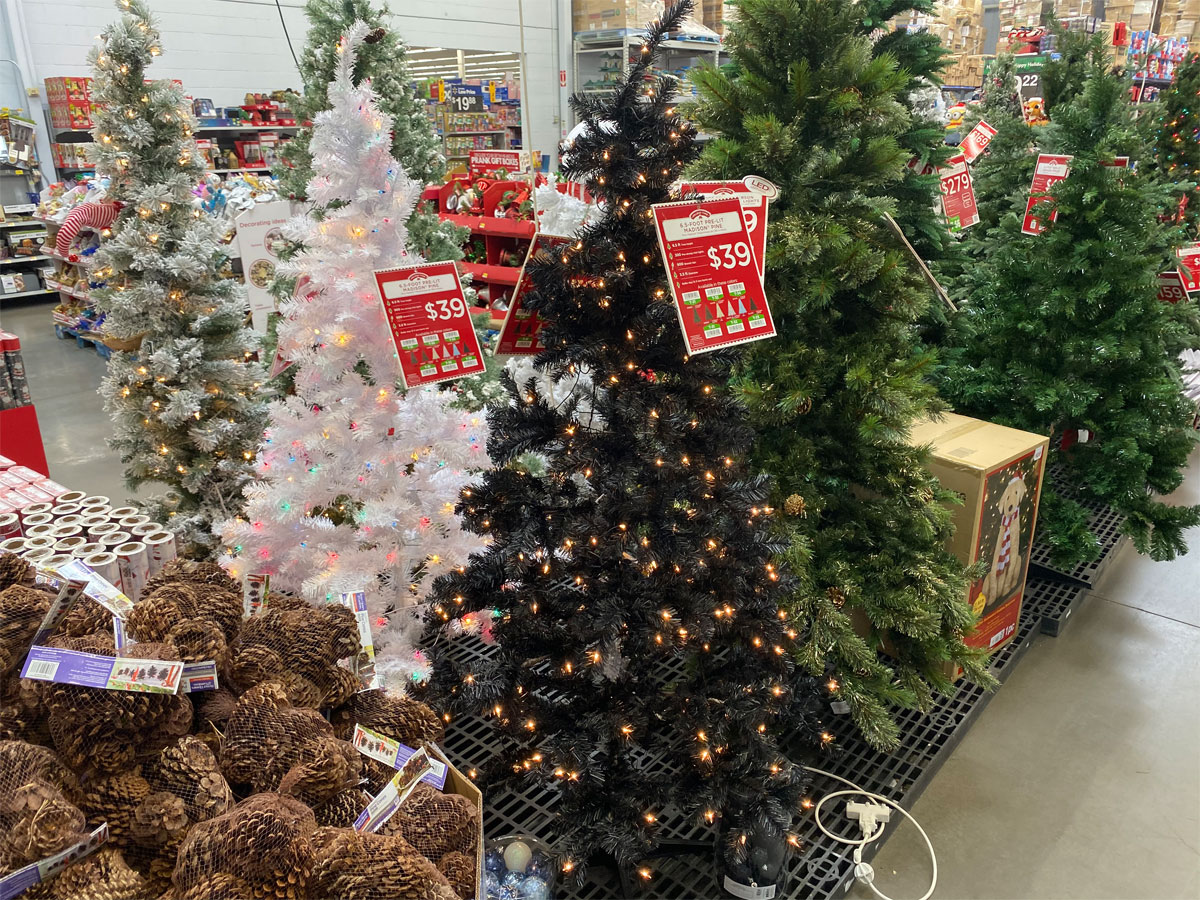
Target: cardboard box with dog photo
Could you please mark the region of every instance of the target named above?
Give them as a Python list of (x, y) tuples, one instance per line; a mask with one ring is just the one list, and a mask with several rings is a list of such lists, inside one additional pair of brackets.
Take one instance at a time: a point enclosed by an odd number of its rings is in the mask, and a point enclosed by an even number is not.
[(963, 506), (954, 508), (955, 534), (948, 547), (966, 566), (982, 558), (989, 563), (987, 574), (970, 585), (967, 600), (979, 619), (975, 629), (966, 639), (967, 645), (995, 651), (1016, 636), (1040, 497), (1048, 444), (1046, 437), (955, 414), (949, 414), (938, 420), (925, 420), (912, 428), (911, 443), (932, 446), (931, 469), (945, 487), (963, 496)]

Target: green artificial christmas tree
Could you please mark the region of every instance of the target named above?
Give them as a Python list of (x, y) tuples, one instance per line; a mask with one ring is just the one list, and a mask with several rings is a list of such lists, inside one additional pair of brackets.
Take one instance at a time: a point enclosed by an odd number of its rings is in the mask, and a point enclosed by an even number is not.
[[(942, 666), (953, 659), (980, 683), (990, 683), (983, 654), (966, 648), (963, 637), (975, 621), (965, 602), (967, 575), (945, 548), (950, 526), (949, 495), (927, 470), (928, 454), (905, 440), (910, 423), (929, 411), (934, 391), (924, 378), (934, 359), (915, 347), (914, 326), (932, 297), (882, 216), (896, 205), (887, 192), (904, 179), (910, 152), (902, 143), (913, 123), (903, 100), (911, 79), (889, 54), (875, 54), (853, 5), (825, 0), (744, 0), (727, 40), (734, 59), (727, 67), (703, 69), (695, 78), (702, 98), (693, 113), (704, 130), (717, 133), (695, 171), (706, 179), (764, 175), (780, 188), (769, 212), (766, 289), (780, 337), (750, 346), (736, 378), (759, 432), (754, 460), (777, 481), (773, 503), (786, 513), (787, 559), (801, 578), (788, 603), (804, 629), (798, 657), (811, 673), (829, 673), (867, 739), (879, 746), (894, 745), (898, 733), (889, 706), (927, 706), (933, 690), (951, 690)], [(886, 638), (894, 658), (877, 655)]]
[[(667, 77), (649, 75), (659, 47), (692, 5), (683, 0), (649, 28), (636, 61), (610, 95), (576, 95), (571, 102), (583, 125), (564, 157), (564, 171), (602, 201), (602, 213), (559, 252), (541, 254), (530, 263), (534, 288), (526, 302), (545, 322), (535, 375), (518, 384), (507, 374), (508, 403), (490, 406), (488, 450), (497, 465), (463, 495), (459, 507), (467, 528), (491, 539), (487, 549), (434, 583), (434, 609), (446, 619), (493, 614), (494, 654), (461, 656), (439, 639), (427, 699), (453, 715), (486, 716), (501, 747), (479, 770), (485, 780), (520, 778), (557, 795), (556, 850), (577, 875), (590, 856), (608, 855), (640, 885), (635, 868), (653, 877), (648, 858), (665, 836), (668, 805), (701, 825), (720, 819), (724, 871), (747, 884), (746, 867), (759, 866), (758, 849), (795, 841), (790, 829), (800, 809), (804, 778), (776, 741), (781, 726), (819, 746), (823, 689), (811, 677), (796, 677), (789, 648), (796, 633), (779, 609), (789, 579), (775, 568), (765, 517), (766, 480), (748, 471), (744, 458), (753, 435), (726, 384), (735, 350), (692, 356), (685, 349), (656, 238), (651, 206), (672, 200), (671, 186), (696, 154), (695, 129), (677, 113)], [(544, 474), (536, 475), (510, 463), (531, 450), (544, 456)]]
[[(1045, 483), (1036, 538), (1050, 548), (1055, 565), (1069, 568), (1096, 555), (1098, 548), (1084, 508), (1059, 487), (1108, 504), (1127, 516), (1124, 528), (1139, 551), (1164, 560), (1186, 551), (1183, 530), (1200, 522), (1200, 507), (1171, 506), (1158, 499), (1180, 485), (1184, 463), (1195, 444), (1188, 406), (1180, 392), (1179, 351), (1196, 345), (1198, 319), (1193, 304), (1165, 304), (1156, 299), (1155, 274), (1170, 263), (1176, 230), (1158, 219), (1170, 189), (1141, 166), (1149, 150), (1131, 114), (1127, 80), (1109, 73), (1102, 49), (1088, 57), (1087, 72), (1076, 95), (1051, 109), (1052, 125), (1035, 130), (1039, 151), (1072, 155), (1069, 176), (1052, 187), (1056, 222), (1041, 208), (1046, 230), (1038, 236), (1021, 234), (1028, 179), (999, 211), (998, 224), (976, 238), (972, 259), (954, 288), (963, 309), (954, 321), (953, 347), (941, 380), (942, 391), (960, 412), (1051, 437), (1049, 464), (1059, 466), (1059, 478)], [(1129, 156), (1136, 171), (1113, 165), (1117, 156)], [(979, 169), (1000, 165), (1002, 158), (988, 156)]]
[(210, 525), (241, 510), (243, 488), (252, 478), (252, 461), (266, 421), (266, 406), (256, 394), (266, 376), (252, 357), (258, 342), (244, 324), (246, 303), (241, 285), (220, 275), (228, 254), (217, 219), (204, 214), (194, 203), (193, 189), (203, 180), (205, 166), (191, 133), (195, 124), (182, 89), (168, 80), (147, 80), (147, 67), (162, 50), (159, 34), (146, 6), (139, 0), (119, 0), (122, 19), (106, 28), (89, 56), (98, 118), (93, 133), (96, 173), (110, 179), (107, 199), (122, 205), (109, 238), (96, 253), (93, 274), (107, 282), (92, 292), (108, 335), (141, 343), (136, 352), (114, 352), (101, 391), (114, 422), (113, 446), (119, 449), (131, 489), (147, 482), (165, 484), (170, 492), (145, 504), (150, 515), (169, 524), (187, 553), (205, 555), (215, 547)]
[(1170, 206), (1164, 213), (1187, 224), (1187, 239), (1195, 241), (1200, 220), (1200, 142), (1200, 54), (1192, 54), (1176, 69), (1174, 83), (1159, 96), (1160, 106), (1153, 164), (1163, 178), (1172, 183), (1174, 189)]

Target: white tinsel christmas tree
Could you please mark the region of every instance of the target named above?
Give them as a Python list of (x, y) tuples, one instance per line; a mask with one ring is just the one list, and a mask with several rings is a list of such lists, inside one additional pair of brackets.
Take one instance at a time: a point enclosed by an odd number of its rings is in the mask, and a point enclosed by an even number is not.
[(253, 572), (270, 573), (273, 587), (295, 591), (317, 604), (344, 591), (366, 590), (382, 678), (393, 685), (422, 672), (422, 662), (413, 649), (422, 600), (433, 577), (464, 562), (480, 539), (461, 530), (453, 507), (470, 469), (486, 465), (486, 427), (480, 416), (450, 408), (454, 395), (433, 387), (398, 393), (399, 364), (373, 277), (374, 270), (424, 261), (410, 249), (406, 223), (420, 189), (390, 154), (390, 118), (381, 112), (369, 80), (355, 86), (351, 78), (357, 49), (369, 28), (358, 21), (339, 44), (340, 61), (329, 94), (332, 108), (316, 117), (311, 145), (314, 173), (306, 192), (325, 217), (297, 217), (287, 226), (287, 236), (305, 248), (286, 266), (303, 286), (281, 310), (278, 346), (295, 365), (295, 394), (272, 404), (266, 441), (257, 460), (262, 481), (249, 487), (246, 515), (221, 526), (228, 552), (222, 561), (237, 578)]
[(153, 481), (169, 486), (167, 495), (146, 502), (147, 513), (169, 524), (190, 554), (205, 554), (216, 548), (211, 526), (241, 509), (243, 488), (253, 476), (252, 461), (265, 423), (266, 407), (256, 394), (266, 376), (251, 356), (258, 345), (244, 325), (246, 306), (243, 286), (220, 275), (228, 254), (221, 240), (222, 226), (214, 217), (202, 214), (192, 193), (205, 172), (192, 135), (194, 121), (182, 89), (168, 80), (145, 81), (146, 68), (161, 51), (160, 37), (146, 6), (139, 0), (119, 0), (120, 20), (106, 28), (89, 57), (93, 70), (92, 97), (98, 108), (93, 150), (98, 173), (111, 179), (107, 199), (123, 205), (109, 238), (95, 256), (95, 273), (108, 284), (91, 294), (105, 315), (104, 331), (125, 342), (132, 352), (114, 352), (101, 391), (116, 430), (112, 443), (120, 452), (130, 488)]

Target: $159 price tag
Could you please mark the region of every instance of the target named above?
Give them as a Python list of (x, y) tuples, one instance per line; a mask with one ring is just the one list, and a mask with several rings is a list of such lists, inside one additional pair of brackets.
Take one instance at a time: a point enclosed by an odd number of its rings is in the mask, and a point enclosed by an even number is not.
[(379, 270), (374, 273), (378, 290), (399, 359), (403, 382), (407, 388), (454, 379), (484, 371), (482, 354), (456, 268), (452, 262), (437, 262)]

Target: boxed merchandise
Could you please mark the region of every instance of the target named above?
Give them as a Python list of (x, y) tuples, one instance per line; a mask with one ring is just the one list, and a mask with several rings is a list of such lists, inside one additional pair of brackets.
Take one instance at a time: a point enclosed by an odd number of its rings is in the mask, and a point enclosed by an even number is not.
[(948, 548), (967, 566), (982, 558), (990, 564), (987, 573), (969, 586), (967, 600), (979, 619), (976, 629), (966, 639), (967, 645), (995, 651), (1016, 634), (1042, 485), (1049, 438), (960, 415), (948, 414), (939, 420), (924, 420), (913, 427), (910, 440), (914, 444), (932, 447), (931, 469), (945, 487), (961, 495), (964, 504), (953, 511), (956, 530)]
[(91, 79), (86, 77), (57, 77), (45, 79), (46, 96), (50, 108), (51, 122), (54, 128), (79, 130), (91, 128), (94, 124), (93, 117), (94, 108), (90, 95), (90, 87)]
[(663, 8), (662, 0), (573, 0), (573, 29), (575, 33), (597, 32), (618, 29), (629, 29), (640, 31), (646, 24), (661, 15)]
[(35, 227), (9, 229), (5, 235), (5, 242), (10, 256), (14, 257), (42, 255), (47, 239), (47, 230), (43, 227)]
[(15, 294), (24, 292), (35, 289), (29, 285), (30, 278), (25, 273), (8, 273), (6, 274), (0, 274), (0, 294)]

